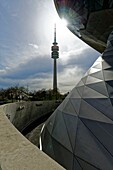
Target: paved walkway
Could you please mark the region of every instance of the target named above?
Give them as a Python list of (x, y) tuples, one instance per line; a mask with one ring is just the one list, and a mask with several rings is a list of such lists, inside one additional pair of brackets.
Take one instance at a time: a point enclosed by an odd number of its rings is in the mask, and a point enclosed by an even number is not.
[(31, 143), (23, 136), (20, 133), (10, 122), (5, 115), (4, 111), (3, 110), (3, 106), (0, 106), (0, 165), (2, 170), (63, 170), (63, 168), (53, 160), (50, 158)]

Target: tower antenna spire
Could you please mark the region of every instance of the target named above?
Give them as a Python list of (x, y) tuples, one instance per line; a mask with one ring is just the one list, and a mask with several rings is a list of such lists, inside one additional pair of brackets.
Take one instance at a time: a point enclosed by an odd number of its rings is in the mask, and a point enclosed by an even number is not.
[(54, 25), (54, 40), (53, 45), (57, 45), (58, 43), (56, 41), (56, 22)]
[(54, 25), (54, 43), (56, 43), (56, 22)]

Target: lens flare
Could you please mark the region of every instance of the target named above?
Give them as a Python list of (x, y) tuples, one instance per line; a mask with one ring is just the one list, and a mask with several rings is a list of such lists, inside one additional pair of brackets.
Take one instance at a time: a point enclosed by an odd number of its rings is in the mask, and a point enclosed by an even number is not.
[(61, 21), (64, 26), (67, 26), (68, 24), (66, 20), (64, 19), (61, 20)]

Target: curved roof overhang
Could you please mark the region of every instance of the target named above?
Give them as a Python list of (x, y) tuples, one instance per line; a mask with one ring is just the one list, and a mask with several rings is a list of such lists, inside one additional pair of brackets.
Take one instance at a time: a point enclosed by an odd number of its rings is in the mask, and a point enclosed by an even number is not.
[(82, 40), (92, 47), (98, 51), (102, 53), (106, 47), (107, 41), (109, 35), (113, 30), (113, 0), (109, 1), (103, 0), (78, 0), (54, 0), (55, 5), (58, 13), (60, 17), (66, 19), (68, 23), (68, 26), (67, 26), (70, 30), (71, 31)]

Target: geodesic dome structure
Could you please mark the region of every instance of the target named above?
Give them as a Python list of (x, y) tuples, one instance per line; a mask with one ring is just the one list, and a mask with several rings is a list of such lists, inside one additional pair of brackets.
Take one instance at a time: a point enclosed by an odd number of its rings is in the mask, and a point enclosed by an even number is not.
[(63, 102), (52, 115), (47, 121), (41, 135), (42, 145), (42, 150), (64, 167), (69, 170), (113, 170), (113, 31), (108, 40), (108, 45), (104, 53), (97, 60), (77, 85), (66, 98)]

